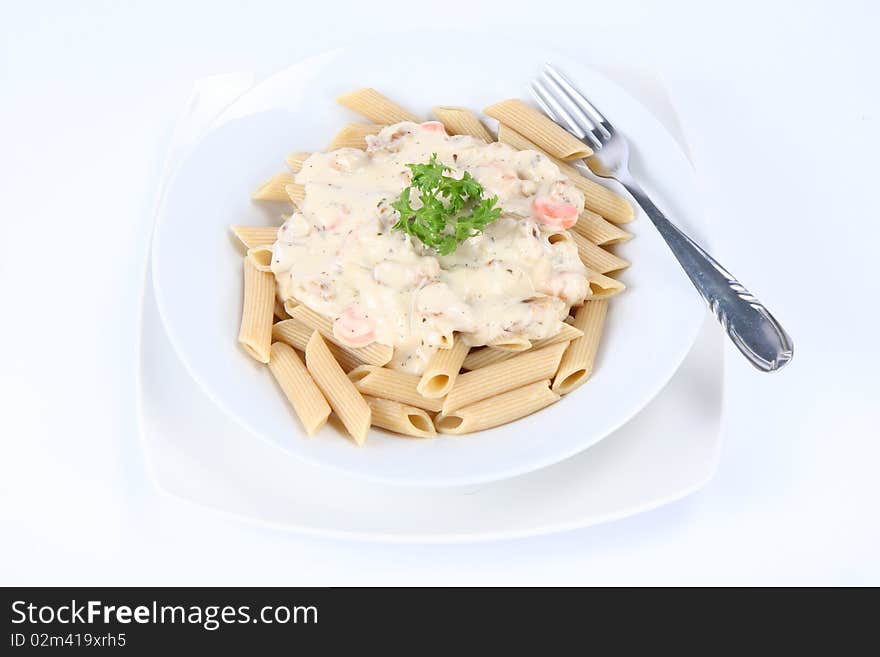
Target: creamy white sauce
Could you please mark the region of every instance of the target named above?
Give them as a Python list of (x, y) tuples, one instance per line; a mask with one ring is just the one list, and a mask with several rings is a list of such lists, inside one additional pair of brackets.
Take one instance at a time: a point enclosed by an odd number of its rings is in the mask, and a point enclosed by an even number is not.
[[(305, 201), (279, 230), (272, 263), (281, 300), (293, 299), (334, 320), (334, 335), (355, 347), (374, 341), (396, 347), (390, 367), (419, 374), (440, 344), (455, 332), (471, 346), (485, 345), (516, 336), (534, 340), (555, 334), (572, 305), (580, 304), (590, 292), (585, 270), (575, 246), (561, 226), (570, 224), (583, 209), (583, 195), (548, 158), (534, 151), (518, 151), (502, 143), (489, 144), (469, 136), (448, 136), (438, 123), (401, 123), (384, 128), (376, 137), (368, 137), (368, 150), (345, 149), (309, 156), (295, 180), (305, 186)], [(457, 178), (467, 171), (483, 186), (485, 196), (497, 196), (504, 215), (448, 256), (440, 256), (406, 234), (391, 229), (398, 217), (390, 205), (410, 182), (409, 163), (426, 163), (434, 152)]]

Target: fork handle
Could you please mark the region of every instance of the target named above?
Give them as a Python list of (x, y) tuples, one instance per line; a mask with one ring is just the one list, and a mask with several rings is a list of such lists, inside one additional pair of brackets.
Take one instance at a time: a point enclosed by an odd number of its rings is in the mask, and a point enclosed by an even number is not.
[(768, 372), (780, 369), (790, 361), (793, 355), (793, 342), (780, 324), (764, 306), (749, 291), (702, 248), (666, 218), (662, 212), (632, 178), (626, 179), (622, 176), (618, 178), (650, 218), (672, 251), (693, 284), (708, 304), (711, 310), (736, 346), (757, 369)]

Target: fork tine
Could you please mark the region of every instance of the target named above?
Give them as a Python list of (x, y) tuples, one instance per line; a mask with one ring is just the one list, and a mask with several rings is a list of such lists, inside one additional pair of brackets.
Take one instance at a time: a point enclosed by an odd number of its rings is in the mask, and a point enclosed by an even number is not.
[(584, 135), (584, 130), (557, 100), (544, 87), (541, 80), (537, 80), (531, 84), (531, 89), (535, 98), (545, 109), (549, 107), (556, 118), (557, 122), (563, 123), (568, 130), (573, 133), (582, 138)]
[(559, 122), (559, 119), (556, 114), (550, 106), (546, 103), (544, 101), (541, 95), (536, 92), (533, 84), (530, 88), (530, 92), (537, 103), (549, 118), (555, 122)]
[(561, 123), (563, 122), (551, 105), (546, 102), (544, 94), (540, 91), (535, 83), (531, 83), (530, 90), (533, 97), (537, 103), (548, 117), (556, 123)]
[(582, 139), (588, 139), (595, 151), (603, 145), (596, 139), (591, 130), (592, 126), (588, 123), (586, 127), (578, 123), (554, 96), (549, 89), (545, 88), (544, 83), (539, 79), (532, 84), (531, 88), (533, 95), (538, 103), (552, 119), (562, 124), (572, 133)]
[(594, 119), (591, 119), (580, 106), (578, 100), (570, 95), (568, 91), (554, 79), (545, 72), (542, 76), (544, 83), (544, 87), (563, 105), (568, 112), (574, 116), (580, 126), (596, 141), (602, 143), (611, 135), (606, 135), (604, 130), (600, 129)]
[(604, 134), (605, 138), (610, 138), (613, 127), (609, 121), (604, 116), (592, 103), (583, 96), (566, 77), (554, 68), (551, 64), (547, 63), (544, 68), (547, 75), (570, 95), (583, 111), (587, 113), (594, 123)]
[(592, 124), (588, 121), (584, 124), (580, 123), (563, 108), (559, 101), (555, 96), (552, 89), (547, 88), (545, 83), (540, 78), (532, 84), (533, 95), (544, 110), (558, 123), (565, 124), (568, 130), (583, 140), (585, 140), (592, 146), (593, 150), (599, 150), (602, 146), (602, 142), (598, 140), (594, 133)]

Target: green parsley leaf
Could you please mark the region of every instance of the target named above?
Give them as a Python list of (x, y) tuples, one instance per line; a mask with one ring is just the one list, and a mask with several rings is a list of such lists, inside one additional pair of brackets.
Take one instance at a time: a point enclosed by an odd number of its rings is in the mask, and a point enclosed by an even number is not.
[[(437, 154), (433, 153), (428, 163), (406, 164), (412, 173), (412, 182), (391, 205), (400, 217), (393, 227), (415, 237), (441, 255), (450, 255), (464, 241), (482, 232), (486, 226), (500, 217), (503, 210), (497, 206), (497, 197), (483, 198), (483, 187), (466, 171), (460, 179), (445, 175), (452, 170), (448, 167), (437, 161)], [(417, 190), (420, 207), (412, 208), (411, 192)]]

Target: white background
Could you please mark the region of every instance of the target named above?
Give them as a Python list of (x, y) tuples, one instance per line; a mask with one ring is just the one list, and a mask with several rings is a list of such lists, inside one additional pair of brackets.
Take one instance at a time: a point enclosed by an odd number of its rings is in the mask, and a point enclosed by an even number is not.
[[(880, 390), (878, 368), (878, 150), (877, 17), (871, 2), (656, 3), (560, 1), (515, 11), (513, 2), (199, 2), (2, 2), (0, 6), (0, 131), (0, 445), (0, 584), (331, 584), (880, 583)], [(157, 495), (146, 479), (135, 435), (133, 376), (137, 285), (145, 254), (150, 210), (171, 128), (197, 77), (242, 70), (265, 76), (308, 54), (370, 36), (390, 40), (398, 29), (463, 26), (477, 38), (488, 30), (510, 33), (510, 48), (534, 34), (579, 46), (585, 61), (660, 72), (668, 84), (693, 150), (705, 206), (716, 221), (716, 255), (762, 298), (796, 339), (796, 360), (773, 377), (756, 373), (730, 347), (725, 380), (727, 391), (720, 470), (704, 490), (671, 506), (617, 523), (550, 537), (467, 546), (389, 546), (311, 539), (245, 524)]]

